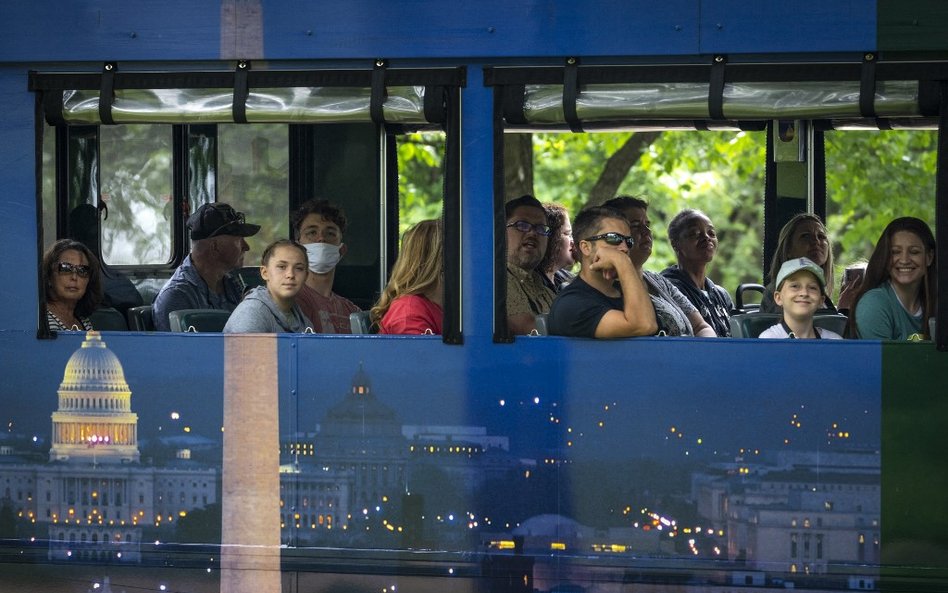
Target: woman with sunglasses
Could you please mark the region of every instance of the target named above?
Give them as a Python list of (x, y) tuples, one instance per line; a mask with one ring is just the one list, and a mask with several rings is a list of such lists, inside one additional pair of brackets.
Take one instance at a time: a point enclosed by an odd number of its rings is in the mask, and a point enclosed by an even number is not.
[(629, 256), (629, 248), (633, 242), (628, 222), (621, 213), (611, 208), (595, 207), (581, 211), (574, 223), (575, 249), (580, 258), (581, 268), (578, 276), (556, 296), (548, 317), (548, 326), (550, 334), (579, 337), (612, 338), (654, 335), (659, 327), (651, 301), (640, 271), (636, 270)]
[(102, 298), (101, 276), (97, 258), (83, 243), (69, 239), (65, 239), (55, 242), (44, 256), (43, 262), (46, 296), (45, 308), (48, 326), (51, 331), (86, 331), (94, 329), (89, 316), (97, 309)]

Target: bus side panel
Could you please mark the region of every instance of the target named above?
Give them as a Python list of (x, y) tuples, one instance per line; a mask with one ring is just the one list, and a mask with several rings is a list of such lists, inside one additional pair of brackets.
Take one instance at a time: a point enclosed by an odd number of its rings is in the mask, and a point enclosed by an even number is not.
[(740, 0), (701, 0), (700, 53), (821, 52), (868, 51), (876, 48), (876, 0), (830, 0), (818, 3), (805, 0), (794, 0), (776, 3), (751, 3)]
[(12, 3), (4, 7), (4, 17), (0, 26), (0, 59), (11, 62), (141, 60), (186, 60), (215, 59), (221, 57), (221, 7), (228, 3), (204, 2), (143, 2), (121, 3), (99, 0), (79, 3), (63, 1)]
[(673, 1), (664, 3), (615, 1), (597, 3), (593, 11), (585, 4), (554, 0), (510, 4), (494, 0), (485, 3), (397, 2), (363, 0), (342, 5), (265, 2), (209, 3), (175, 2), (166, 3), (136, 2), (118, 7), (113, 1), (22, 3), (10, 5), (0, 26), (0, 54), (8, 61), (115, 60), (302, 59), (333, 59), (493, 57), (545, 57), (619, 55), (691, 55), (701, 53), (859, 51), (875, 49), (876, 9), (875, 1), (846, 0), (749, 3), (736, 0)]
[(0, 108), (4, 115), (0, 129), (0, 185), (3, 189), (0, 198), (0, 244), (4, 260), (3, 268), (4, 274), (3, 284), (0, 290), (1, 330), (23, 330), (35, 332), (38, 317), (36, 298), (25, 297), (29, 294), (35, 295), (38, 275), (36, 196), (36, 145), (33, 126), (35, 97), (26, 91), (26, 70), (14, 68), (0, 68)]
[(698, 51), (698, 3), (686, 0), (675, 0), (667, 2), (617, 1), (597, 2), (593, 11), (587, 4), (558, 1), (504, 2), (496, 0), (474, 3), (415, 2), (408, 3), (360, 0), (342, 5), (289, 5), (278, 2), (264, 3), (266, 54), (269, 59), (292, 58), (304, 55), (323, 58), (397, 58), (406, 56), (440, 58), (467, 56), (490, 57), (598, 55), (683, 55)]
[(882, 408), (883, 412), (883, 452), (884, 458), (883, 489), (884, 560), (886, 565), (893, 567), (893, 577), (915, 578), (920, 575), (901, 571), (897, 567), (925, 567), (926, 578), (948, 578), (948, 510), (943, 503), (948, 489), (948, 461), (944, 448), (945, 421), (948, 416), (948, 400), (945, 396), (948, 383), (948, 369), (944, 355), (933, 348), (919, 348), (907, 343), (888, 343), (883, 346)]
[[(769, 580), (803, 578), (803, 535), (814, 534), (811, 563), (838, 578), (879, 574), (871, 543), (862, 559), (856, 557), (854, 524), (879, 525), (880, 344), (734, 340), (648, 339), (617, 341), (521, 338), (515, 344), (473, 348), (445, 347), (438, 338), (279, 336), (279, 402), (280, 490), (261, 493), (279, 507), (284, 577), (325, 591), (342, 584), (436, 591), (452, 578), (458, 591), (524, 573), (536, 591), (578, 585), (594, 591), (605, 582), (670, 583), (683, 578), (696, 586), (723, 585), (733, 577)], [(14, 550), (40, 564), (57, 563), (56, 574), (79, 582), (112, 574), (112, 587), (152, 586), (161, 580), (181, 589), (212, 590), (221, 569), (219, 502), (225, 384), (241, 381), (240, 368), (228, 364), (222, 335), (65, 334), (51, 342), (9, 332), (0, 336), (0, 369), (9, 424), (2, 449), (10, 492), (5, 496)], [(116, 466), (105, 461), (108, 444), (74, 450), (75, 462), (49, 462), (50, 415), (60, 410), (56, 393), (62, 384), (102, 377), (86, 368), (104, 361), (121, 366), (138, 426), (140, 462)], [(60, 500), (73, 484), (117, 483), (116, 470), (131, 484), (131, 498), (106, 503)], [(113, 532), (112, 522), (129, 521), (124, 506), (142, 517), (127, 548), (69, 541), (69, 532)], [(101, 406), (90, 386), (82, 406)], [(794, 534), (801, 539), (797, 559), (788, 550)], [(833, 533), (849, 542), (830, 550)], [(116, 548), (136, 552), (116, 559)], [(250, 421), (243, 430), (263, 430)]]

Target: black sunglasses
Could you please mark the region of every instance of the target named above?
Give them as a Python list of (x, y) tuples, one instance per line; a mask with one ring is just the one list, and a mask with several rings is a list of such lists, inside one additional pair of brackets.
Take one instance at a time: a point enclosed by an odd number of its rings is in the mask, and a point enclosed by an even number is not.
[(86, 265), (67, 263), (69, 262), (59, 262), (57, 265), (57, 270), (60, 275), (67, 276), (75, 273), (81, 278), (87, 278), (90, 276), (91, 270), (90, 266)]
[(630, 250), (634, 245), (634, 237), (628, 236), (615, 232), (609, 232), (607, 233), (601, 234), (586, 238), (585, 241), (591, 241), (602, 240), (607, 244), (613, 246), (618, 246), (624, 242)]
[(512, 227), (523, 233), (527, 233), (532, 231), (541, 236), (547, 237), (551, 235), (552, 231), (550, 226), (542, 224), (532, 224), (523, 220), (519, 220), (515, 222), (507, 223), (506, 226), (508, 228)]

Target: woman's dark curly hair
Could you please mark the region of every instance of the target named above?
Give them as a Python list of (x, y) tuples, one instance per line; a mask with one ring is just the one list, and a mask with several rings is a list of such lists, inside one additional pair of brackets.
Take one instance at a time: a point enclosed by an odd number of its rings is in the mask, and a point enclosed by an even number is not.
[(568, 211), (562, 205), (555, 203), (546, 203), (543, 205), (547, 218), (547, 223), (551, 230), (546, 253), (536, 268), (543, 273), (547, 273), (555, 271), (556, 262), (562, 254), (564, 248), (557, 239), (561, 233), (563, 228), (569, 217)]

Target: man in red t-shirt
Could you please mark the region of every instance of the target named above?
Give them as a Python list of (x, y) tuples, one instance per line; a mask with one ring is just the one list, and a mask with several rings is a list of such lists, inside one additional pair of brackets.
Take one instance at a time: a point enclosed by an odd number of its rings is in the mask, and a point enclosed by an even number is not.
[(346, 246), (342, 241), (347, 223), (345, 215), (341, 209), (327, 201), (314, 199), (303, 203), (293, 216), (293, 227), (296, 240), (306, 248), (309, 262), (309, 273), (303, 287), (297, 295), (296, 300), (304, 314), (313, 322), (314, 333), (351, 333), (349, 317), (351, 313), (361, 310), (354, 303), (332, 291), (336, 266), (346, 252)]

